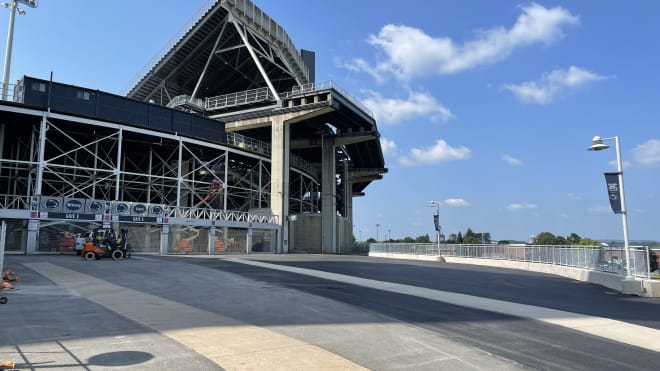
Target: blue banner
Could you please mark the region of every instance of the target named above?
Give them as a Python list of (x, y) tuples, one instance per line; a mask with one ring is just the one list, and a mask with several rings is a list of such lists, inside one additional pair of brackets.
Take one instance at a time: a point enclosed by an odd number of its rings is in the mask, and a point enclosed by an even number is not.
[(621, 198), (619, 178), (620, 173), (616, 172), (617, 173), (604, 173), (606, 181), (607, 187), (608, 195), (610, 202), (611, 207), (614, 213), (622, 213)]

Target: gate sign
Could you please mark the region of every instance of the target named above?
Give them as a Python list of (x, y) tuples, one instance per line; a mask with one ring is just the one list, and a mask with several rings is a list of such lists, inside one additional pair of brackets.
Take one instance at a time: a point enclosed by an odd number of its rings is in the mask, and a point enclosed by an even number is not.
[(614, 173), (604, 173), (606, 181), (608, 194), (610, 202), (611, 207), (614, 213), (618, 214), (622, 213), (620, 187), (619, 178), (620, 172)]

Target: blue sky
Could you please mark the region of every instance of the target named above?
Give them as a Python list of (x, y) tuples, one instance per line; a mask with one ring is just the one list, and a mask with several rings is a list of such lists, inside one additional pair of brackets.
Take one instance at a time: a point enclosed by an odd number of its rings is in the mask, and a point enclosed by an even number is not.
[[(430, 200), (441, 201), (440, 218), (445, 235), (471, 228), (477, 232), (490, 232), (494, 239), (528, 239), (530, 235), (545, 231), (566, 236), (572, 232), (596, 239), (622, 239), (621, 218), (610, 211), (602, 172), (615, 170), (616, 151), (586, 152), (592, 136), (620, 136), (625, 170), (625, 186), (631, 239), (660, 239), (660, 126), (660, 80), (658, 40), (660, 33), (660, 3), (653, 1), (563, 1), (410, 1), (366, 0), (307, 1), (255, 0), (256, 4), (285, 28), (297, 47), (317, 52), (317, 81), (332, 80), (371, 108), (376, 115), (389, 173), (366, 189), (366, 196), (354, 200), (354, 227), (356, 238), (376, 237), (376, 224), (380, 224), (379, 238), (434, 234)], [(167, 0), (113, 1), (41, 0), (38, 9), (27, 9), (26, 16), (17, 16), (12, 67), (12, 82), (24, 74), (45, 78), (53, 71), (55, 80), (122, 94), (130, 81), (206, 1), (202, 0), (171, 1)], [(0, 9), (5, 25), (9, 11)], [(0, 38), (6, 39), (6, 26), (2, 26)]]

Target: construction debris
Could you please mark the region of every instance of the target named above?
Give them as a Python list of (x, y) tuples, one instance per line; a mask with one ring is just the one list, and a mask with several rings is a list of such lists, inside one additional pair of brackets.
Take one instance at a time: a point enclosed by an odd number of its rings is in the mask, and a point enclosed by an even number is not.
[(19, 282), (20, 280), (20, 276), (18, 276), (13, 270), (7, 269), (9, 270), (5, 270), (2, 274), (2, 280), (8, 282)]
[(15, 362), (11, 361), (0, 362), (0, 369), (14, 369), (15, 367)]

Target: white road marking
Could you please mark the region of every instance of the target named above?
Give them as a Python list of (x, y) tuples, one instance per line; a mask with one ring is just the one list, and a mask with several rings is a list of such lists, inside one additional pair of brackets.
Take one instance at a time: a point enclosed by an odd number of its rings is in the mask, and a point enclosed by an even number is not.
[(400, 294), (403, 294), (465, 307), (540, 321), (561, 326), (592, 335), (654, 351), (660, 352), (660, 330), (655, 329), (606, 318), (535, 306), (504, 301), (451, 292), (381, 281), (309, 269), (235, 258), (230, 260), (238, 263), (256, 266), (299, 274)]

